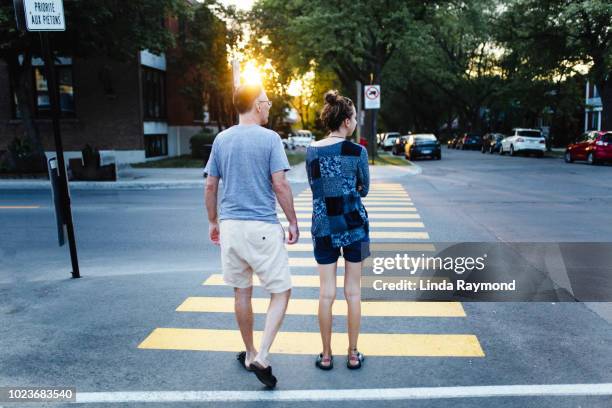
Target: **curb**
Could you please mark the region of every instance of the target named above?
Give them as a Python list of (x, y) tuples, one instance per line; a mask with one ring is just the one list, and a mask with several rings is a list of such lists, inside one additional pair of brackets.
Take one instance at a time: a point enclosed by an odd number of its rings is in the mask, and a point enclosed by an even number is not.
[[(70, 191), (83, 190), (151, 190), (204, 188), (205, 180), (201, 180), (155, 180), (147, 181), (141, 180), (108, 182), (110, 181), (98, 182), (76, 181), (69, 182)], [(422, 168), (414, 163), (410, 166), (400, 166), (388, 165), (371, 168), (371, 180), (391, 179), (417, 175), (422, 173)], [(50, 180), (31, 180), (27, 181), (17, 180), (0, 180), (0, 191), (7, 190), (51, 190)], [(305, 175), (305, 169), (295, 171), (295, 177), (288, 176), (289, 181), (295, 183), (307, 183), (307, 179)], [(383, 174), (375, 174), (383, 171), (382, 168), (386, 168)]]

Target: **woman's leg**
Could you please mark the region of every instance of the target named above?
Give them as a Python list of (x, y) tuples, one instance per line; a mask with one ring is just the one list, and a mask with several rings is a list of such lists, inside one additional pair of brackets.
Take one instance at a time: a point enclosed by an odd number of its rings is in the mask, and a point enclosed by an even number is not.
[(326, 357), (332, 355), (331, 345), (332, 323), (332, 308), (336, 293), (336, 276), (337, 262), (330, 264), (317, 265), (320, 277), (320, 290), (318, 316), (323, 347), (323, 355)]
[(344, 295), (347, 302), (348, 310), (348, 318), (349, 352), (357, 348), (357, 344), (360, 327), (361, 313), (361, 294), (360, 283), (362, 267), (362, 262), (353, 262), (345, 261), (344, 291)]

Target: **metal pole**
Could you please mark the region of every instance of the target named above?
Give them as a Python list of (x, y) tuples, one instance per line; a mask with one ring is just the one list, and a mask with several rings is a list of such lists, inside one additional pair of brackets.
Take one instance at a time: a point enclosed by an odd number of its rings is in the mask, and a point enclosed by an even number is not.
[(55, 140), (57, 160), (59, 173), (59, 179), (60, 193), (66, 226), (69, 244), (72, 267), (72, 278), (80, 278), (77, 251), (72, 217), (70, 200), (62, 140), (61, 138), (59, 118), (60, 117), (59, 96), (59, 90), (55, 75), (54, 62), (52, 56), (47, 32), (41, 32), (40, 35), (47, 82), (47, 88), (50, 100), (51, 107), (53, 131)]

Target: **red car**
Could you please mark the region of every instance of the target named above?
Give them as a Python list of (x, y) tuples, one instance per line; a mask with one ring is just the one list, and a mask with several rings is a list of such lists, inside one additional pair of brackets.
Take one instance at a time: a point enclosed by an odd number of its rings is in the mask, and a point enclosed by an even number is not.
[(606, 161), (612, 161), (612, 132), (608, 131), (589, 131), (580, 136), (575, 143), (568, 145), (564, 156), (567, 163), (571, 163), (575, 160), (585, 160), (590, 164), (597, 164)]

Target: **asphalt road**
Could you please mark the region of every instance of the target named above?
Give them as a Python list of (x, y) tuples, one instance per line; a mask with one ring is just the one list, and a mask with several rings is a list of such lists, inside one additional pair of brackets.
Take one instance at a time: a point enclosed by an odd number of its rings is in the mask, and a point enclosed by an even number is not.
[[(82, 279), (70, 279), (68, 248), (57, 246), (54, 217), (48, 193), (37, 191), (0, 191), (0, 348), (0, 386), (76, 386), (78, 391), (92, 398), (118, 398), (117, 406), (145, 406), (139, 402), (129, 402), (118, 392), (142, 392), (137, 399), (156, 398), (152, 391), (231, 391), (223, 395), (213, 393), (199, 401), (221, 398), (216, 402), (167, 402), (159, 406), (214, 406), (223, 400), (232, 406), (287, 406), (286, 400), (256, 401), (262, 394), (247, 394), (243, 391), (262, 391), (259, 381), (239, 367), (232, 351), (211, 351), (210, 338), (191, 350), (185, 344), (143, 347), (157, 329), (201, 330), (207, 334), (221, 333), (214, 346), (223, 348), (227, 330), (235, 333), (235, 320), (230, 312), (185, 312), (176, 310), (190, 297), (231, 297), (230, 288), (203, 282), (219, 273), (219, 249), (208, 243), (202, 190), (156, 190), (148, 191), (74, 191), (72, 195)], [(296, 406), (361, 406), (365, 403), (354, 396), (345, 400), (327, 401), (341, 390), (373, 389), (366, 397), (372, 406), (465, 407), (477, 405), (507, 407), (610, 407), (611, 396), (553, 396), (539, 389), (543, 396), (522, 396), (526, 389), (508, 391), (508, 395), (496, 397), (493, 390), (484, 392), (488, 397), (475, 398), (479, 391), (470, 387), (463, 397), (434, 399), (441, 387), (612, 383), (612, 326), (608, 304), (560, 303), (461, 303), (464, 316), (363, 316), (362, 333), (377, 335), (425, 335), (428, 342), (450, 335), (469, 335), (483, 355), (434, 355), (419, 355), (418, 347), (395, 355), (369, 356), (362, 371), (348, 371), (343, 365), (343, 349), (334, 349), (338, 367), (327, 373), (314, 368), (314, 355), (295, 353), (274, 355), (272, 362), (279, 381), (278, 398), (285, 398), (284, 390), (306, 390), (300, 395), (321, 400), (291, 403)], [(408, 194), (423, 225), (418, 232), (427, 234), (417, 242), (577, 242), (612, 242), (612, 166), (567, 165), (561, 159), (483, 155), (478, 152), (444, 151), (442, 161), (418, 161), (422, 174), (380, 181)], [(287, 316), (281, 331), (317, 333), (316, 315), (301, 311)], [(424, 398), (391, 400), (390, 390), (427, 387)], [(294, 288), (292, 299), (317, 299), (315, 287), (302, 286)], [(294, 194), (307, 201), (307, 185), (295, 183)], [(382, 228), (380, 234), (412, 232), (411, 228)], [(346, 332), (344, 317), (334, 319), (335, 332)], [(296, 275), (313, 275), (314, 267), (293, 268)], [(385, 198), (382, 186), (379, 200), (393, 204), (395, 193)], [(255, 330), (263, 329), (263, 314), (256, 315)], [(256, 287), (255, 297), (265, 297), (265, 292)], [(99, 401), (85, 406), (109, 406)], [(370, 212), (372, 218), (385, 213)]]

